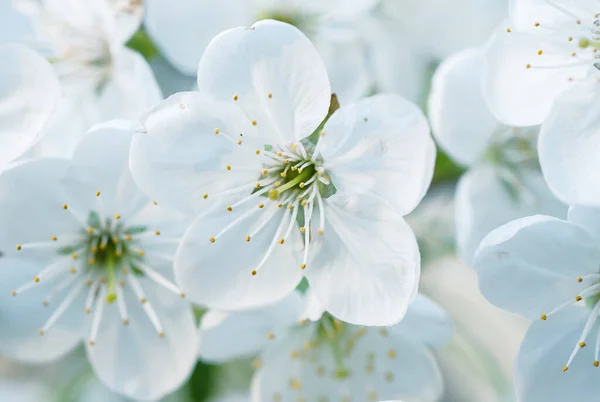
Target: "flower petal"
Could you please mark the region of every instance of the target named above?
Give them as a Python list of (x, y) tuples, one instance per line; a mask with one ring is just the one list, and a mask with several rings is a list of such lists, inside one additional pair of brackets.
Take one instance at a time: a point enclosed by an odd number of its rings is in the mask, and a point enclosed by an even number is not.
[(197, 358), (197, 344), (195, 319), (189, 304), (170, 292), (155, 285), (148, 280), (141, 278), (140, 283), (146, 290), (148, 301), (156, 313), (164, 332), (164, 337), (159, 337), (157, 331), (144, 311), (139, 300), (134, 297), (133, 292), (123, 292), (129, 317), (129, 325), (123, 325), (117, 303), (105, 305), (102, 324), (93, 346), (87, 345), (87, 355), (97, 376), (111, 390), (139, 400), (157, 400), (180, 387), (192, 372)]
[(590, 346), (580, 349), (566, 372), (561, 371), (573, 349), (577, 345), (590, 311), (586, 308), (571, 307), (542, 322), (534, 322), (530, 328), (522, 344), (516, 364), (515, 383), (517, 398), (524, 401), (533, 402), (555, 402), (571, 400), (575, 398), (582, 401), (587, 400), (594, 400), (600, 392), (600, 384), (597, 380), (597, 369), (592, 365), (595, 359), (593, 342), (596, 338), (598, 327), (597, 323), (590, 334)]
[[(225, 0), (215, 4), (208, 2), (200, 2), (193, 0), (181, 0), (175, 8), (169, 0), (147, 0), (146, 7), (145, 25), (150, 36), (160, 49), (162, 54), (176, 67), (185, 74), (192, 76), (196, 74), (199, 62), (204, 51), (214, 36), (227, 29), (237, 26), (251, 24), (254, 17), (252, 2), (240, 2), (236, 0)], [(172, 21), (177, 21), (176, 25)]]
[(0, 67), (0, 74), (2, 81), (0, 88), (0, 167), (19, 156), (33, 146), (39, 135), (54, 109), (61, 95), (60, 85), (50, 64), (36, 53), (21, 45), (9, 44), (1, 44), (0, 49), (0, 57), (3, 61)]
[(322, 306), (331, 314), (343, 321), (359, 325), (391, 325), (400, 321), (404, 316), (409, 303), (415, 298), (420, 270), (420, 255), (413, 232), (403, 219), (386, 203), (377, 197), (359, 196), (348, 196), (336, 194), (326, 200), (324, 235), (315, 238), (312, 251), (313, 256), (306, 270), (306, 276)]
[(427, 121), (417, 106), (395, 95), (378, 95), (339, 109), (330, 119), (324, 127), (325, 136), (320, 137), (320, 150), (325, 162), (324, 166), (338, 192), (353, 195), (369, 194), (378, 196), (386, 200), (402, 215), (408, 214), (418, 205), (428, 188), (432, 177), (435, 158), (435, 147), (430, 135)]
[(266, 347), (269, 342), (269, 334), (279, 337), (284, 336), (289, 328), (299, 323), (303, 305), (302, 297), (296, 291), (277, 303), (259, 310), (251, 310), (235, 313), (223, 313), (215, 311), (210, 311), (203, 316), (199, 330), (200, 336), (200, 358), (205, 361), (218, 363), (234, 359), (255, 356)]
[(570, 206), (568, 213), (568, 221), (584, 228), (600, 243), (600, 208), (596, 207), (574, 206)]
[(492, 230), (515, 219), (537, 214), (542, 214), (562, 218), (566, 218), (566, 206), (556, 199), (548, 188), (539, 172), (532, 170), (524, 170), (520, 172), (522, 186), (513, 190), (508, 185), (501, 176), (498, 168), (486, 164), (475, 167), (461, 177), (458, 184), (455, 198), (456, 236), (459, 252), (464, 260), (471, 263), (478, 246), (483, 238)]
[(48, 307), (44, 307), (43, 302), (65, 278), (49, 278), (36, 284), (34, 288), (12, 297), (11, 292), (26, 284), (33, 282), (33, 278), (45, 267), (32, 261), (4, 256), (0, 260), (0, 320), (2, 324), (0, 328), (0, 352), (3, 356), (23, 362), (38, 364), (56, 360), (70, 352), (81, 342), (82, 336), (81, 332), (83, 311), (81, 307), (83, 303), (73, 302), (71, 306), (50, 330), (41, 337), (39, 332), (61, 301), (67, 295), (68, 290), (57, 293), (54, 298), (54, 302), (50, 302)]
[(591, 235), (584, 229), (565, 221), (550, 217), (537, 215), (513, 221), (491, 232), (482, 242), (475, 256), (474, 264), (478, 271), (480, 288), (485, 297), (494, 304), (506, 310), (517, 313), (532, 319), (536, 319), (562, 304), (571, 300), (575, 303), (575, 298), (581, 290), (585, 289), (585, 284), (579, 283), (575, 278), (598, 272), (597, 262), (600, 258), (600, 250)]
[(307, 137), (316, 129), (326, 116), (329, 110), (331, 90), (325, 66), (313, 45), (303, 33), (291, 25), (276, 21), (266, 20), (261, 21), (246, 29), (241, 27), (226, 31), (217, 36), (206, 49), (198, 70), (198, 84), (200, 91), (209, 95), (215, 100), (236, 103), (243, 108), (248, 117), (255, 122), (266, 144), (287, 144)]
[(432, 83), (432, 87), (429, 99), (428, 111), (433, 133), (439, 145), (455, 160), (463, 165), (469, 165), (479, 160), (487, 147), (492, 136), (506, 127), (498, 121), (488, 108), (483, 97), (482, 79), (484, 62), (483, 53), (478, 49), (467, 49), (446, 59), (435, 72)]
[[(133, 175), (139, 186), (154, 200), (190, 213), (197, 214), (205, 210), (214, 199), (211, 195), (243, 185), (256, 182), (259, 178), (262, 167), (262, 160), (255, 152), (263, 149), (263, 143), (258, 146), (256, 130), (241, 110), (234, 105), (211, 101), (194, 92), (176, 94), (164, 101), (153, 109), (144, 117), (143, 124), (146, 132), (136, 133), (131, 148), (130, 162)], [(234, 165), (231, 171), (226, 170), (226, 165)]]
[(410, 305), (406, 314), (402, 321), (393, 327), (388, 329), (393, 336), (400, 336), (418, 343), (423, 343), (431, 347), (440, 347), (449, 341), (453, 333), (453, 329), (452, 322), (449, 315), (441, 307), (426, 296), (419, 294)]
[(595, 0), (579, 0), (575, 1), (569, 0), (528, 0), (524, 1), (514, 0), (510, 0), (510, 21), (518, 30), (542, 36), (557, 36), (564, 41), (564, 33), (575, 33), (582, 29), (582, 25), (577, 23), (578, 17), (587, 18), (591, 19), (598, 11), (598, 5)]
[[(565, 38), (564, 45), (546, 41), (536, 36), (515, 31), (507, 32), (506, 25), (498, 28), (486, 46), (485, 54), (486, 60), (484, 74), (484, 94), (491, 109), (499, 120), (509, 125), (524, 126), (539, 124), (545, 120), (556, 97), (571, 86), (572, 82), (587, 75), (589, 63), (583, 63), (573, 59), (569, 43)], [(539, 54), (540, 49), (543, 53)]]
[[(293, 229), (285, 244), (277, 244), (281, 234), (278, 230), (285, 214), (290, 215), (286, 208), (279, 209), (275, 204), (267, 201), (267, 206), (262, 209), (258, 208), (255, 203), (249, 202), (228, 212), (224, 206), (209, 211), (196, 219), (183, 238), (175, 258), (175, 269), (177, 281), (182, 289), (192, 301), (215, 309), (228, 311), (259, 308), (278, 301), (292, 292), (303, 276), (300, 266), (299, 249), (302, 243), (299, 231)], [(219, 236), (220, 232), (237, 219), (251, 212), (256, 211)], [(260, 263), (267, 255), (268, 249), (273, 245), (272, 252), (260, 268)], [(266, 225), (257, 233), (253, 234), (262, 224)], [(252, 274), (253, 270), (257, 270), (256, 276)], [(208, 241), (215, 237), (215, 242)], [(246, 240), (251, 235), (251, 241)]]
[(600, 83), (594, 78), (590, 78), (575, 87), (557, 99), (548, 118), (542, 127), (538, 144), (540, 163), (545, 178), (549, 186), (556, 195), (567, 204), (600, 205), (600, 163), (595, 152), (600, 146), (600, 111), (595, 107), (600, 101)]

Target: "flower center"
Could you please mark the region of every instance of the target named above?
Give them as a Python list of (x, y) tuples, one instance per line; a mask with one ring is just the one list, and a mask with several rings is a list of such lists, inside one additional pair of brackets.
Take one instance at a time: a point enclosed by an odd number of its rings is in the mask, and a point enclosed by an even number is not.
[[(579, 350), (587, 346), (586, 341), (590, 333), (593, 329), (599, 317), (600, 311), (600, 274), (590, 274), (585, 276), (576, 278), (577, 281), (582, 284), (583, 289), (573, 298), (561, 304), (546, 314), (541, 314), (540, 319), (544, 321), (548, 319), (553, 315), (562, 310), (568, 307), (575, 305), (582, 308), (586, 308), (590, 310), (589, 316), (585, 324), (581, 335), (565, 366), (561, 369), (565, 372), (567, 371), (572, 362)], [(595, 343), (595, 359), (593, 363), (594, 367), (600, 367), (599, 357), (600, 353), (600, 332), (599, 330)]]
[(36, 288), (37, 284), (47, 282), (57, 283), (42, 303), (45, 308), (51, 305), (56, 298), (64, 297), (39, 331), (40, 335), (46, 334), (87, 287), (88, 293), (85, 303), (84, 312), (88, 314), (94, 313), (89, 341), (90, 345), (94, 344), (103, 316), (104, 305), (116, 303), (124, 325), (129, 325), (129, 317), (123, 293), (128, 289), (137, 297), (159, 336), (164, 338), (164, 331), (158, 316), (147, 298), (140, 279), (147, 279), (183, 298), (184, 294), (170, 281), (151, 266), (151, 259), (161, 259), (171, 262), (172, 256), (151, 252), (149, 257), (144, 249), (167, 243), (177, 243), (179, 239), (162, 238), (160, 230), (150, 230), (145, 226), (127, 225), (118, 214), (111, 217), (104, 217), (98, 211), (104, 210), (100, 192), (95, 192), (99, 209), (88, 212), (87, 216), (66, 204), (61, 208), (79, 222), (80, 228), (71, 233), (54, 235), (47, 241), (16, 245), (17, 253), (49, 251), (53, 257), (49, 265), (44, 268), (29, 282), (10, 292), (14, 297)]

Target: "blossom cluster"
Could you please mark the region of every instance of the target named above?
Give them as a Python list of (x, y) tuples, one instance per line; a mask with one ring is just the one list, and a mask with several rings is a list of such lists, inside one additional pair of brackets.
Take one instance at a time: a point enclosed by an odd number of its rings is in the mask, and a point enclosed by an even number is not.
[(2, 0), (0, 11), (0, 401), (93, 402), (97, 401), (376, 402), (553, 402), (598, 400), (600, 349), (600, 185), (600, 59), (600, 0), (219, 0)]

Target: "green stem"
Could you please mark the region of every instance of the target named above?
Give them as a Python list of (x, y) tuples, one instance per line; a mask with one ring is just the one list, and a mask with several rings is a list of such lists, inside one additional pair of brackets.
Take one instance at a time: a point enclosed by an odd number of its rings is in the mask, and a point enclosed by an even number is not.
[(269, 198), (273, 200), (277, 200), (280, 194), (293, 187), (311, 178), (315, 171), (307, 169), (302, 172), (295, 178), (277, 188), (275, 188), (269, 191)]

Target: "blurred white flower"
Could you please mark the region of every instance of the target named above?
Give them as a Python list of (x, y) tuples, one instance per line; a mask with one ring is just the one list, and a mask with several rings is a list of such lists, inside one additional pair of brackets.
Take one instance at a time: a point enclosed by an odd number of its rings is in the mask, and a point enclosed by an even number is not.
[(11, 167), (0, 174), (0, 209), (3, 219), (0, 230), (0, 315), (2, 322), (0, 333), (0, 353), (17, 360), (35, 363), (53, 360), (67, 353), (85, 338), (88, 357), (98, 377), (112, 390), (140, 400), (155, 400), (180, 386), (194, 367), (196, 342), (194, 316), (188, 303), (181, 299), (182, 293), (171, 281), (173, 255), (188, 221), (178, 214), (171, 213), (156, 205), (137, 188), (128, 169), (129, 149), (133, 127), (130, 123), (116, 121), (92, 129), (76, 149), (73, 159), (38, 159)]
[(547, 116), (554, 100), (557, 96), (578, 81), (600, 66), (596, 52), (600, 45), (600, 6), (596, 0), (522, 0), (510, 2), (510, 18), (499, 26), (487, 45), (486, 52), (485, 93), (492, 109), (501, 121), (511, 125), (524, 126), (542, 123)]
[(149, 65), (140, 54), (127, 48), (125, 44), (140, 26), (143, 12), (142, 2), (135, 0), (90, 0), (83, 2), (79, 0), (15, 0), (13, 9), (0, 16), (0, 21), (10, 21), (28, 16), (35, 31), (22, 35), (21, 41), (37, 49), (48, 57), (61, 81), (65, 94), (58, 107), (58, 114), (54, 117), (38, 150), (38, 155), (49, 156), (70, 157), (82, 133), (94, 124), (115, 118), (135, 119), (149, 107), (163, 98)]
[(207, 50), (200, 65), (198, 77), (200, 93), (179, 93), (152, 110), (142, 121), (146, 132), (135, 135), (130, 162), (138, 184), (157, 201), (200, 215), (186, 234), (178, 251), (175, 265), (178, 282), (194, 302), (223, 310), (260, 307), (281, 299), (294, 289), (305, 273), (321, 304), (335, 317), (358, 325), (383, 325), (397, 323), (416, 294), (420, 265), (418, 248), (411, 229), (402, 218), (418, 204), (430, 184), (435, 154), (427, 122), (417, 106), (395, 95), (380, 95), (340, 109), (322, 125), (328, 115), (330, 88), (326, 72), (314, 47), (300, 31), (288, 24), (265, 20), (248, 29), (238, 28), (220, 34)]
[[(418, 296), (401, 323), (389, 328), (369, 328), (350, 325), (335, 319), (326, 313), (316, 321), (304, 319), (304, 298), (295, 293), (278, 304), (264, 309), (230, 314), (210, 312), (202, 319), (200, 330), (200, 358), (214, 362), (221, 362), (235, 358), (260, 355), (253, 363), (257, 371), (252, 380), (252, 401), (321, 400), (325, 398), (371, 400), (403, 396), (410, 400), (436, 401), (442, 393), (443, 382), (432, 350), (443, 346), (451, 336), (452, 327), (446, 313), (424, 296)], [(311, 290), (306, 298), (311, 299)]]
[(483, 98), (482, 79), (484, 59), (480, 49), (467, 49), (446, 59), (435, 73), (429, 101), (429, 114), (433, 133), (439, 145), (458, 163), (470, 169), (459, 180), (456, 192), (455, 218), (457, 244), (460, 255), (468, 262), (472, 261), (475, 250), (485, 235), (495, 228), (515, 219), (539, 213), (562, 217), (566, 216), (566, 207), (556, 199), (545, 183), (537, 163), (536, 146), (538, 127), (510, 127), (498, 121), (487, 107)]
[(570, 207), (568, 221), (540, 215), (524, 218), (511, 222), (490, 233), (483, 241), (475, 259), (481, 290), (488, 300), (500, 307), (532, 319), (537, 319), (530, 328), (522, 344), (516, 364), (515, 383), (518, 400), (537, 402), (556, 402), (568, 400), (594, 400), (600, 391), (596, 368), (600, 363), (600, 325), (598, 321), (600, 308), (600, 270), (597, 265), (600, 260), (600, 210), (587, 207)]
[(598, 106), (600, 99), (600, 82), (598, 77), (590, 77), (557, 98), (546, 121), (542, 126), (538, 147), (541, 167), (548, 185), (558, 198), (570, 205), (600, 205), (600, 162), (596, 151), (600, 145), (600, 113)]
[(56, 102), (60, 99), (61, 93), (60, 85), (49, 63), (40, 56), (23, 46), (14, 44), (1, 44), (0, 49), (0, 77), (1, 81), (0, 86), (0, 171), (10, 162), (20, 156), (30, 148), (39, 140), (41, 132), (55, 109)]

